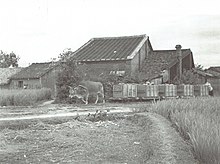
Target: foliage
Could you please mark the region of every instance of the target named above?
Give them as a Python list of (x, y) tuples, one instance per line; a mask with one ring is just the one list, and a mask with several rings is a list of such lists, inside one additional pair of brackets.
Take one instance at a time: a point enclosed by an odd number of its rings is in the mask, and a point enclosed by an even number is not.
[(172, 100), (159, 102), (153, 105), (151, 111), (155, 112), (162, 115), (171, 121), (177, 128), (177, 129), (184, 138), (189, 140), (192, 144), (193, 150), (197, 158), (203, 163), (207, 163), (218, 164), (220, 160), (220, 151), (219, 147), (220, 143), (220, 135), (219, 131), (220, 127), (220, 122), (219, 118), (220, 112), (219, 108), (220, 104), (219, 98), (197, 98), (199, 99), (177, 100)]
[(204, 79), (199, 76), (198, 74), (194, 73), (194, 71), (192, 70), (184, 70), (182, 75), (181, 79), (179, 79), (176, 77), (172, 83), (177, 84), (177, 85), (180, 84), (190, 84), (194, 85), (198, 84), (202, 84), (204, 83)]
[(59, 54), (58, 58), (62, 60), (63, 61), (64, 61), (70, 57), (73, 53), (71, 49), (72, 48), (68, 48), (64, 49), (62, 53)]
[(204, 70), (204, 66), (203, 66), (200, 64), (196, 64), (195, 69), (203, 71), (201, 70)]
[(11, 66), (14, 67), (18, 67), (18, 62), (19, 58), (20, 57), (16, 56), (16, 54), (12, 52), (9, 54), (6, 53), (0, 50), (0, 68), (7, 68)]
[(18, 89), (12, 90), (1, 90), (0, 95), (0, 105), (3, 106), (24, 106), (33, 105), (37, 102), (39, 101), (51, 99), (51, 90), (49, 89), (44, 88), (40, 89), (36, 89), (16, 90)]
[(70, 102), (73, 100), (68, 97), (69, 93), (69, 86), (75, 87), (80, 81), (84, 79), (85, 75), (85, 70), (79, 67), (76, 60), (73, 58), (69, 58), (71, 59), (68, 59), (64, 62), (60, 62), (61, 68), (62, 71), (58, 74), (57, 83), (57, 93), (56, 102), (62, 102), (67, 103), (65, 102)]

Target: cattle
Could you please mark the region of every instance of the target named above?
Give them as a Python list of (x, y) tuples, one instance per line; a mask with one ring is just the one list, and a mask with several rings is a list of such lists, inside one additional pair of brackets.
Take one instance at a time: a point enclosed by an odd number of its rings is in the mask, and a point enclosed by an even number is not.
[(104, 94), (104, 90), (103, 86), (101, 82), (87, 81), (81, 81), (78, 86), (74, 87), (75, 88), (71, 87), (70, 86), (69, 93), (69, 97), (71, 98), (76, 97), (80, 99), (86, 104), (88, 104), (88, 99), (90, 95), (94, 95), (96, 96), (96, 100), (95, 103), (96, 105), (99, 99), (99, 96), (101, 96), (103, 100), (103, 103), (105, 103)]

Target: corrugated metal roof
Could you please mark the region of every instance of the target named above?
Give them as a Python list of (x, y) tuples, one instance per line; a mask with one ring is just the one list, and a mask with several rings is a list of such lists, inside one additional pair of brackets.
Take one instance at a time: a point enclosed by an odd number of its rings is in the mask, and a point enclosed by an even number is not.
[(56, 63), (49, 62), (47, 63), (34, 63), (29, 66), (25, 68), (21, 71), (12, 76), (11, 79), (30, 79), (39, 78), (56, 66)]
[(74, 51), (73, 55), (77, 60), (82, 61), (92, 61), (111, 60), (126, 60), (128, 56), (132, 54), (136, 47), (140, 44), (142, 40), (146, 38), (146, 36), (144, 35), (140, 35), (138, 36), (132, 36), (116, 37), (96, 38), (91, 39), (91, 40), (84, 45), (75, 52)]
[(3, 85), (8, 83), (10, 77), (15, 74), (21, 71), (23, 69), (19, 67), (17, 68), (0, 68), (0, 85)]

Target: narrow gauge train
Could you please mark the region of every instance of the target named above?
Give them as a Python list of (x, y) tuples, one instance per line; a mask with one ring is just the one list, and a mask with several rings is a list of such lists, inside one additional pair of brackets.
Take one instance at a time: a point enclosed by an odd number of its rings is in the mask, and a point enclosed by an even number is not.
[(208, 87), (205, 85), (183, 85), (165, 84), (155, 85), (135, 84), (126, 84), (122, 83), (124, 84), (118, 84), (113, 86), (113, 95), (112, 100), (154, 100), (170, 98), (187, 98), (191, 97), (208, 96), (209, 94)]

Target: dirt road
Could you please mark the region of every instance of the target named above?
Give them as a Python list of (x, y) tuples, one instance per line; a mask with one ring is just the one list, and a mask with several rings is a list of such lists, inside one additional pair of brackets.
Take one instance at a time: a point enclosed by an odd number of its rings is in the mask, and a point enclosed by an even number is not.
[[(61, 113), (55, 113), (55, 112), (51, 114), (51, 113), (44, 114), (38, 115), (28, 115), (16, 117), (10, 117), (0, 118), (0, 122), (3, 121), (20, 120), (26, 120), (41, 119), (57, 117), (69, 117), (84, 116), (89, 114), (94, 114), (97, 112), (93, 110), (94, 111), (77, 111)], [(134, 109), (130, 108), (122, 108), (118, 107), (116, 108), (110, 108), (100, 109), (101, 111), (104, 111), (108, 113), (108, 114), (119, 113), (129, 113), (134, 112)]]

